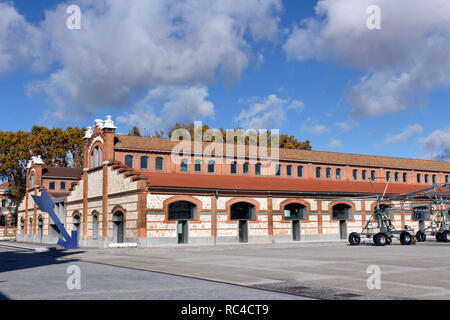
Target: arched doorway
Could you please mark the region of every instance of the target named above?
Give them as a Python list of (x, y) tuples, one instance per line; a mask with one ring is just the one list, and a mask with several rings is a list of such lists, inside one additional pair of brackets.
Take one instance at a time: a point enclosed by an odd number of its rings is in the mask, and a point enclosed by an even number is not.
[(333, 206), (332, 211), (332, 219), (336, 221), (339, 221), (339, 235), (341, 240), (347, 239), (347, 221), (352, 219), (352, 208), (353, 207), (348, 204), (344, 203), (340, 203)]
[(123, 243), (124, 241), (124, 216), (123, 212), (119, 211), (118, 211), (114, 213), (113, 218), (113, 235), (114, 239), (113, 239), (115, 243)]
[(253, 204), (246, 202), (238, 202), (230, 205), (230, 220), (238, 221), (238, 232), (239, 242), (244, 243), (248, 242), (248, 221), (255, 220), (256, 218), (256, 208)]
[(37, 232), (39, 242), (42, 242), (43, 240), (43, 219), (41, 218), (39, 218), (38, 223), (38, 234)]
[(33, 221), (31, 217), (29, 220), (28, 233), (29, 235), (33, 235)]
[(188, 201), (175, 201), (177, 202), (170, 203), (168, 207), (168, 221), (177, 221), (177, 236), (179, 244), (184, 244), (188, 243), (189, 239), (189, 228), (188, 221), (197, 220), (197, 207), (195, 204)]
[(290, 203), (284, 207), (284, 219), (292, 221), (292, 241), (301, 241), (301, 220), (307, 220), (307, 207), (300, 203)]
[(93, 239), (97, 239), (98, 237), (98, 215), (96, 214), (95, 213), (92, 217), (92, 237)]
[(76, 231), (77, 231), (77, 248), (79, 244), (80, 235), (81, 231), (81, 220), (80, 215), (77, 214), (73, 216), (73, 230)]

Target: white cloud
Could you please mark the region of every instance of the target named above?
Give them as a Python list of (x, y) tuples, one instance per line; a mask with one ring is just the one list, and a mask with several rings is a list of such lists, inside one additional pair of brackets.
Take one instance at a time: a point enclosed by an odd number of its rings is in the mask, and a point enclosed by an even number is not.
[(332, 149), (336, 149), (341, 147), (342, 146), (342, 142), (341, 141), (336, 139), (332, 139), (330, 143), (327, 147), (327, 148)]
[(5, 3), (0, 3), (0, 74), (12, 71), (16, 68), (25, 67), (37, 71), (43, 70), (49, 62), (50, 58), (48, 54), (44, 54), (44, 48), (45, 44), (42, 32), (37, 28), (28, 23), (13, 7)]
[[(239, 123), (240, 126), (246, 129), (274, 129), (279, 128), (286, 119), (286, 115), (289, 110), (294, 110), (298, 112), (301, 112), (304, 106), (304, 102), (297, 100), (292, 100), (288, 98), (284, 99), (279, 98), (277, 95), (273, 94), (265, 98), (255, 97), (246, 101), (251, 103), (248, 108), (241, 111), (235, 120)], [(244, 99), (240, 99), (240, 103), (244, 103)]]
[[(299, 25), (294, 27), (284, 47), (288, 58), (298, 60), (315, 59), (331, 62), (339, 62), (366, 73), (348, 92), (347, 101), (353, 108), (352, 114), (356, 116), (372, 116), (400, 112), (411, 106), (422, 106), (429, 91), (438, 87), (448, 87), (450, 83), (450, 56), (446, 53), (450, 52), (450, 3), (445, 0), (396, 0), (319, 0), (316, 7), (316, 16), (302, 21)], [(382, 30), (368, 30), (366, 23), (369, 16), (366, 11), (369, 5), (378, 5), (381, 9)]]
[(307, 125), (303, 125), (301, 128), (301, 130), (316, 135), (320, 135), (324, 133), (328, 132), (328, 128), (325, 125), (321, 124), (316, 124), (314, 125), (309, 126)]
[(360, 126), (358, 122), (354, 120), (344, 120), (346, 121), (341, 121), (336, 123), (335, 125), (340, 129), (343, 131), (348, 132), (349, 132)]
[(201, 120), (214, 117), (214, 104), (206, 99), (209, 95), (207, 88), (198, 86), (192, 87), (160, 86), (150, 90), (145, 98), (136, 104), (132, 111), (118, 117), (117, 119), (119, 123), (125, 123), (131, 126), (136, 125), (144, 132), (151, 133), (157, 129), (166, 128), (178, 121), (183, 122)]
[(401, 133), (393, 136), (388, 136), (385, 141), (386, 144), (393, 143), (406, 143), (410, 137), (419, 134), (423, 132), (423, 129), (421, 125), (417, 124), (413, 125), (410, 125), (405, 128)]
[(443, 130), (437, 130), (432, 133), (427, 137), (425, 139), (423, 145), (424, 148), (430, 151), (429, 158), (436, 160), (443, 160), (450, 161), (450, 127)]
[[(163, 85), (192, 86), (202, 85), (214, 81), (219, 68), (226, 75), (227, 81), (237, 81), (248, 65), (252, 49), (249, 40), (275, 40), (279, 32), (278, 25), (281, 8), (281, 0), (155, 0), (149, 1), (131, 0), (127, 1), (105, 0), (90, 1), (79, 0), (82, 13), (81, 30), (68, 30), (65, 26), (68, 15), (66, 11), (67, 4), (60, 4), (53, 10), (47, 10), (45, 20), (41, 22), (35, 40), (45, 35), (49, 54), (60, 67), (45, 80), (29, 85), (29, 94), (44, 93), (56, 109), (54, 115), (62, 116), (72, 107), (77, 107), (79, 112), (96, 112), (100, 107), (111, 106), (119, 108), (131, 105), (147, 90)], [(12, 33), (12, 40), (21, 35)]]

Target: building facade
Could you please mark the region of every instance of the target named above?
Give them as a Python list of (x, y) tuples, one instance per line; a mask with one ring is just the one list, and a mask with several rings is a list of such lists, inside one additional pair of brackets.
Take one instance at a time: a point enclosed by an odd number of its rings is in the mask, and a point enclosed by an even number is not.
[[(343, 240), (353, 231), (360, 232), (372, 213), (376, 204), (374, 197), (381, 194), (396, 195), (416, 191), (432, 185), (449, 182), (450, 163), (444, 162), (310, 151), (279, 149), (276, 159), (268, 152), (255, 156), (246, 146), (243, 155), (236, 156), (225, 151), (238, 148), (234, 145), (230, 148), (206, 142), (200, 144), (200, 153), (195, 146), (189, 151), (176, 149), (180, 142), (164, 139), (118, 135), (109, 115), (106, 120), (95, 120), (93, 129), (89, 127), (85, 137), (83, 169), (45, 168), (39, 157), (31, 159), (27, 172), (27, 193), (18, 210), (17, 240), (56, 243), (59, 236), (52, 220), (37, 208), (30, 195), (39, 195), (45, 186), (55, 201), (55, 211), (68, 230), (78, 230), (79, 246), (102, 247), (117, 243), (135, 243), (139, 246), (255, 242), (283, 242), (309, 240)], [(393, 210), (393, 224), (398, 228), (408, 225), (417, 229), (417, 222), (412, 221), (410, 209)], [(402, 203), (396, 201), (388, 204), (400, 208)]]
[(16, 207), (14, 203), (11, 191), (12, 191), (11, 186), (9, 182), (5, 182), (0, 185), (0, 238), (11, 237), (15, 236), (16, 224)]

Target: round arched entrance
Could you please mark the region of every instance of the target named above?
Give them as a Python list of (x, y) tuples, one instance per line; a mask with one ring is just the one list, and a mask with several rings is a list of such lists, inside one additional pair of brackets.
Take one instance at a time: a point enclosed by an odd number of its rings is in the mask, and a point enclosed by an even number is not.
[(307, 220), (307, 207), (301, 203), (293, 202), (295, 203), (290, 203), (284, 206), (284, 212), (283, 212), (285, 220), (290, 220), (292, 224), (292, 241), (301, 241), (301, 220)]
[(114, 239), (113, 239), (115, 243), (123, 243), (124, 241), (124, 236), (125, 226), (124, 215), (122, 211), (118, 211), (114, 213), (113, 218), (113, 235)]
[(197, 213), (198, 209), (196, 204), (188, 201), (183, 200), (170, 203), (168, 207), (168, 221), (177, 221), (177, 236), (179, 244), (184, 244), (188, 243), (189, 239), (189, 226), (188, 222), (190, 221), (197, 220)]
[(353, 212), (352, 207), (351, 205), (344, 203), (340, 203), (335, 205), (332, 207), (332, 219), (335, 221), (339, 221), (339, 235), (341, 240), (347, 239), (347, 221), (352, 219)]

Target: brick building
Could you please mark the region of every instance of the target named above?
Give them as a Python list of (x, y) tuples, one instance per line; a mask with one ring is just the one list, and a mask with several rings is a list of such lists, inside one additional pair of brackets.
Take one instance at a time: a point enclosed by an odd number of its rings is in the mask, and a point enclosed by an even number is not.
[(14, 235), (15, 228), (16, 224), (16, 209), (11, 192), (11, 186), (9, 182), (5, 182), (0, 185), (0, 238)]
[[(136, 243), (140, 246), (184, 243), (197, 244), (252, 242), (274, 242), (308, 240), (332, 240), (345, 239), (350, 232), (360, 231), (376, 205), (375, 200), (362, 200), (362, 196), (372, 196), (378, 194), (400, 194), (418, 190), (430, 185), (449, 182), (450, 163), (433, 161), (311, 151), (279, 149), (279, 161), (268, 155), (262, 158), (252, 158), (247, 147), (243, 158), (225, 156), (226, 146), (210, 154), (211, 143), (202, 143), (202, 152), (185, 152), (174, 159), (173, 151), (178, 142), (163, 139), (120, 135), (115, 134), (116, 128), (109, 115), (105, 121), (96, 119), (94, 129), (89, 128), (85, 136), (84, 169), (44, 168), (39, 156), (30, 161), (27, 173), (27, 193), (19, 208), (18, 240), (56, 242), (59, 236), (48, 214), (40, 212), (31, 198), (32, 194), (39, 195), (43, 187), (50, 191), (55, 201), (55, 211), (68, 230), (78, 229), (80, 246), (105, 247), (112, 243)], [(411, 220), (411, 212), (405, 209), (394, 211), (393, 224), (399, 228), (406, 224), (417, 229), (417, 223)], [(67, 190), (58, 188), (63, 181)], [(400, 202), (390, 203), (399, 207)]]

